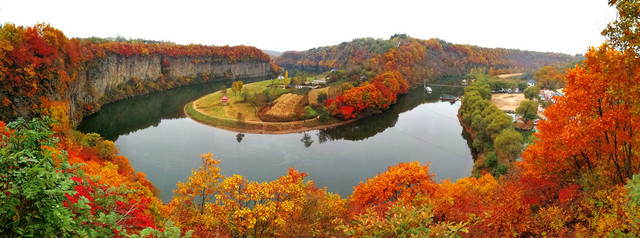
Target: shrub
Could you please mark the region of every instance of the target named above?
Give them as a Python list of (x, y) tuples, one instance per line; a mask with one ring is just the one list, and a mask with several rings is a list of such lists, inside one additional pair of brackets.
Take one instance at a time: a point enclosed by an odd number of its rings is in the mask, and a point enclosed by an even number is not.
[(318, 115), (316, 111), (312, 108), (309, 106), (305, 106), (304, 110), (305, 112), (305, 117), (306, 119), (310, 119), (314, 118)]
[(493, 171), (492, 175), (495, 177), (501, 177), (499, 176), (504, 175), (508, 172), (508, 168), (507, 166), (503, 164), (499, 164)]
[(326, 92), (322, 91), (323, 92), (319, 92), (317, 99), (317, 101), (319, 104), (324, 105), (326, 101), (328, 98), (328, 94)]
[(484, 161), (487, 168), (495, 168), (498, 164), (497, 156), (496, 156), (495, 152), (491, 151), (489, 152), (488, 152), (486, 156)]

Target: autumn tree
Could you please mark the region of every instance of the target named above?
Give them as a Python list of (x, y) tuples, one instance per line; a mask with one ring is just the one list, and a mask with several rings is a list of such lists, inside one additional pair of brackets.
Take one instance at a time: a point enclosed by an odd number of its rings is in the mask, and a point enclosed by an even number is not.
[(640, 105), (638, 94), (639, 86), (633, 82), (640, 71), (640, 64), (625, 64), (630, 56), (622, 52), (615, 51), (611, 46), (605, 44), (597, 49), (590, 49), (582, 65), (568, 71), (565, 97), (561, 97), (544, 112), (548, 119), (541, 122), (538, 126), (540, 133), (536, 136), (539, 140), (524, 155), (526, 165), (531, 173), (545, 173), (561, 176), (573, 175), (580, 176), (597, 172), (610, 178), (613, 183), (623, 183), (639, 170), (640, 160), (637, 151), (639, 140), (638, 127), (640, 118), (637, 105)]
[(178, 226), (189, 229), (193, 229), (198, 235), (211, 235), (216, 234), (222, 228), (223, 224), (215, 218), (223, 215), (220, 206), (216, 205), (215, 200), (215, 195), (219, 193), (220, 189), (219, 183), (225, 178), (221, 173), (220, 175), (219, 160), (212, 158), (211, 153), (200, 155), (202, 165), (198, 170), (192, 169), (188, 182), (178, 182), (177, 188), (174, 192), (175, 195), (169, 205), (172, 211), (172, 217)]
[(233, 90), (234, 94), (236, 94), (242, 90), (243, 86), (243, 82), (241, 81), (236, 81), (232, 83), (232, 92)]
[(356, 213), (361, 213), (368, 208), (373, 208), (380, 214), (386, 212), (391, 205), (399, 200), (410, 201), (420, 194), (423, 196), (428, 196), (435, 192), (437, 185), (434, 180), (433, 175), (429, 173), (429, 164), (423, 165), (416, 161), (408, 163), (401, 163), (395, 166), (391, 167), (386, 171), (377, 175), (373, 178), (368, 178), (366, 182), (362, 182), (354, 188), (353, 194), (350, 198), (350, 202), (354, 208)]
[(609, 6), (617, 8), (617, 19), (608, 24), (606, 29), (601, 32), (609, 41), (614, 48), (624, 53), (636, 55), (640, 50), (640, 41), (638, 36), (640, 36), (638, 19), (640, 15), (637, 10), (640, 6), (640, 3), (634, 1), (614, 0), (609, 0)]
[(534, 74), (534, 78), (537, 80), (538, 84), (545, 88), (550, 89), (563, 88), (567, 81), (564, 78), (564, 74), (559, 71), (557, 67), (549, 66), (545, 66), (539, 70)]
[(342, 227), (344, 234), (350, 237), (455, 237), (468, 232), (468, 228), (469, 222), (462, 222), (458, 223), (452, 222), (442, 222), (436, 219), (431, 205), (415, 205), (410, 201), (401, 201), (393, 204), (386, 213), (382, 217), (370, 209), (364, 214), (357, 216), (354, 220), (351, 225)]
[(260, 183), (248, 180), (242, 176), (236, 175), (225, 177), (221, 174), (218, 165), (221, 161), (211, 158), (211, 154), (201, 155), (203, 166), (197, 170), (193, 170), (188, 183), (178, 183), (176, 194), (168, 207), (168, 212), (173, 220), (182, 228), (195, 230), (195, 235), (202, 237), (227, 236), (240, 237), (306, 237), (317, 236), (321, 234), (335, 235), (336, 228), (344, 217), (344, 201), (337, 195), (327, 194), (325, 190), (319, 189), (310, 181), (304, 181), (306, 175), (290, 167), (287, 174), (274, 181)]
[(288, 70), (285, 70), (285, 72), (283, 84), (286, 85), (288, 84), (290, 80), (289, 77)]

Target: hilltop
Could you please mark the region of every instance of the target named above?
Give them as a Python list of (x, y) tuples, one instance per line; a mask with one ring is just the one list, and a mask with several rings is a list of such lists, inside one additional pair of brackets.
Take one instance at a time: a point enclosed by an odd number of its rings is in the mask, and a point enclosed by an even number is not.
[(413, 38), (403, 34), (397, 34), (387, 39), (361, 38), (335, 45), (315, 48), (304, 51), (285, 51), (281, 56), (273, 58), (273, 62), (284, 68), (318, 72), (330, 70), (336, 68), (344, 70), (351, 74), (365, 75), (372, 68), (370, 59), (394, 49), (398, 52), (403, 76), (412, 84), (422, 83), (424, 79), (431, 81), (445, 75), (465, 75), (470, 69), (478, 67), (500, 71), (495, 73), (526, 72), (535, 71), (542, 67), (550, 65), (559, 67), (569, 65), (580, 61), (583, 57), (557, 53), (525, 51), (513, 49), (489, 48), (467, 45), (450, 43), (440, 39), (433, 39), (425, 40)]

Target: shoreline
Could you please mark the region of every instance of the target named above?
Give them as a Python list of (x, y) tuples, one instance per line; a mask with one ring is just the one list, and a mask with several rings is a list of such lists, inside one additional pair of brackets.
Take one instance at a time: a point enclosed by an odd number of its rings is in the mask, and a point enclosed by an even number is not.
[[(484, 158), (486, 155), (486, 153), (477, 153), (474, 148), (470, 148), (472, 154), (475, 154), (475, 158), (473, 162), (473, 166), (470, 177), (474, 176), (479, 175), (483, 172), (482, 171), (486, 169), (484, 166)], [(475, 139), (475, 131), (469, 126), (471, 125), (466, 124), (462, 118), (462, 114), (461, 113), (462, 107), (459, 108), (457, 115), (458, 121), (465, 131), (469, 134), (472, 139)]]
[[(234, 132), (256, 134), (289, 134), (298, 133), (329, 128), (344, 125), (356, 121), (361, 118), (352, 119), (345, 121), (341, 121), (334, 123), (310, 126), (305, 126), (305, 123), (315, 121), (318, 119), (316, 118), (304, 121), (284, 122), (257, 122), (253, 121), (247, 122), (242, 122), (237, 120), (224, 118), (220, 118), (209, 115), (203, 113), (193, 106), (195, 100), (186, 104), (183, 109), (186, 116), (194, 121), (204, 125), (210, 126), (221, 129)], [(194, 111), (202, 116), (215, 120), (215, 122), (206, 121), (198, 118), (198, 115), (191, 115), (189, 108), (190, 106)], [(254, 129), (233, 127), (234, 126), (222, 125), (226, 122), (230, 124), (254, 127)]]

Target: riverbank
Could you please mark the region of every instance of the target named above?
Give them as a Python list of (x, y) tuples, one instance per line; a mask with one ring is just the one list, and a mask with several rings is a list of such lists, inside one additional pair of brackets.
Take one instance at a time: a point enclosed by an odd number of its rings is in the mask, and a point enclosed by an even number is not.
[(202, 124), (216, 127), (222, 129), (241, 133), (264, 134), (284, 134), (297, 133), (328, 128), (347, 124), (355, 121), (358, 119), (353, 119), (345, 121), (340, 121), (333, 119), (327, 124), (323, 124), (317, 117), (313, 119), (300, 121), (286, 122), (273, 122), (251, 121), (243, 121), (226, 118), (215, 117), (215, 116), (205, 114), (195, 107), (195, 102), (192, 102), (185, 105), (184, 111), (187, 116), (193, 120)]
[[(475, 149), (471, 147), (470, 149), (474, 159), (473, 167), (471, 172), (471, 176), (476, 177), (480, 177), (482, 173), (482, 171), (487, 169), (485, 165), (485, 159), (486, 153), (478, 153)], [(472, 130), (471, 126), (464, 122), (463, 118), (462, 117), (462, 106), (458, 111), (457, 117), (460, 123), (460, 124), (465, 132), (468, 133), (472, 141), (476, 138), (475, 132)]]
[[(314, 89), (305, 93), (304, 89), (286, 89), (281, 86), (286, 84), (285, 79), (276, 79), (263, 81), (242, 85), (242, 89), (227, 93), (228, 89), (222, 88), (218, 91), (203, 96), (185, 105), (183, 110), (188, 117), (203, 124), (235, 132), (258, 134), (280, 134), (297, 133), (328, 128), (343, 125), (355, 121), (355, 119), (345, 121), (329, 116), (322, 116), (322, 112), (317, 112), (313, 109), (318, 107), (317, 97), (320, 92), (327, 93), (328, 88)], [(227, 100), (222, 101), (223, 97)]]

